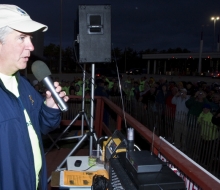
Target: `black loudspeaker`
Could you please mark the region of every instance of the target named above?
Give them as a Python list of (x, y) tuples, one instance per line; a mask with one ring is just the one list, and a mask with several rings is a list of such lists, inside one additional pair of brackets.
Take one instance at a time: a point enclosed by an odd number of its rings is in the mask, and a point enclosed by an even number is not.
[(79, 47), (79, 62), (82, 63), (102, 63), (111, 62), (111, 5), (79, 5), (78, 11), (79, 13), (79, 33), (78, 37)]

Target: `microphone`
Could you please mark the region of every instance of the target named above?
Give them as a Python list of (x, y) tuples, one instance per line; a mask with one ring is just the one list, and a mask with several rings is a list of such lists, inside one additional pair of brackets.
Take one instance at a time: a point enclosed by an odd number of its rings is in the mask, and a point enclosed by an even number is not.
[(57, 104), (61, 111), (67, 111), (68, 109), (68, 107), (66, 103), (59, 95), (56, 91), (52, 80), (50, 76), (51, 74), (51, 73), (47, 65), (43, 62), (38, 60), (33, 63), (31, 68), (32, 72), (38, 81), (40, 82), (42, 81), (43, 83), (49, 91), (50, 91), (55, 102)]
[(127, 143), (128, 141), (127, 150), (130, 151), (134, 151), (134, 129), (132, 128), (127, 128)]

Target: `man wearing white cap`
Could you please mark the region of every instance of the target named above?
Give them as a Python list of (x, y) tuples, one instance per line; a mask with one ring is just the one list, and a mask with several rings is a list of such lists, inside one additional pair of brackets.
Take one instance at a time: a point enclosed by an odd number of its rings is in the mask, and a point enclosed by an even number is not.
[[(47, 190), (47, 178), (46, 167), (43, 148), (42, 144), (41, 133), (45, 134), (54, 129), (59, 125), (61, 113), (48, 90), (46, 93), (46, 97), (44, 98), (38, 93), (28, 81), (19, 74), (19, 69), (25, 69), (31, 53), (34, 49), (31, 39), (31, 33), (38, 31), (46, 31), (48, 27), (32, 20), (26, 12), (20, 8), (14, 5), (8, 5), (0, 4), (0, 96), (2, 101), (0, 103), (0, 186), (0, 190), (32, 190), (36, 189)], [(58, 82), (54, 82), (55, 89), (66, 102), (68, 98), (63, 91), (62, 93)]]

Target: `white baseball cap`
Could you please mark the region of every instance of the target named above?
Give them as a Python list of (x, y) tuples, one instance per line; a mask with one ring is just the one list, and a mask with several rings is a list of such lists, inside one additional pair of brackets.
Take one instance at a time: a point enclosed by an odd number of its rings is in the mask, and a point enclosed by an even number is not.
[(30, 33), (34, 32), (41, 29), (44, 33), (48, 28), (47, 26), (37, 22), (33, 21), (27, 13), (16, 5), (0, 4), (0, 28), (7, 26), (13, 29), (21, 32)]

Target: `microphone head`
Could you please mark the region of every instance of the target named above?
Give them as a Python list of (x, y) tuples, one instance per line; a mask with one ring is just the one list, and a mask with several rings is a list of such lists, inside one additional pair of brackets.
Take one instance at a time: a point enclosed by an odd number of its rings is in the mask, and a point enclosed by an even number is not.
[(50, 75), (51, 75), (51, 73), (48, 67), (44, 62), (38, 60), (33, 63), (31, 68), (32, 72), (38, 81), (41, 81), (46, 77)]

